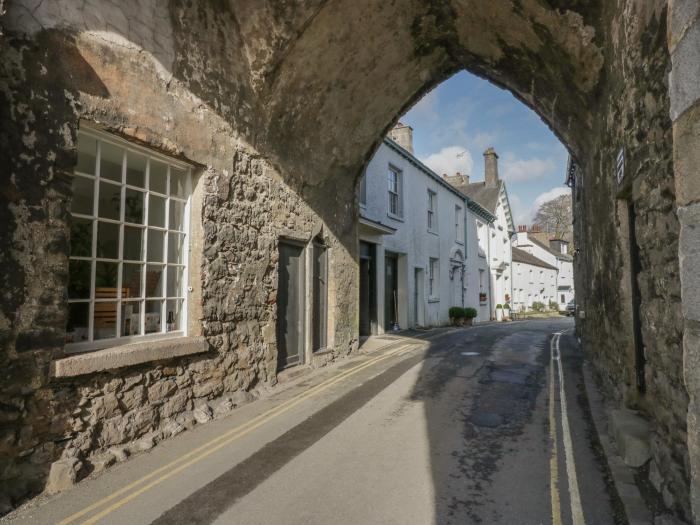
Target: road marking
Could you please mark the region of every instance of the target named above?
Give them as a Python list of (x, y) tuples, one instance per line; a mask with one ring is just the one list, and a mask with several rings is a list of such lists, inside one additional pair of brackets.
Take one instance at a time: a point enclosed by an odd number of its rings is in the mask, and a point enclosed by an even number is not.
[(557, 362), (557, 366), (559, 378), (560, 402), (560, 407), (563, 439), (565, 451), (565, 460), (569, 490), (572, 518), (573, 525), (585, 525), (585, 521), (581, 502), (573, 450), (573, 444), (570, 431), (569, 420), (565, 390), (565, 379), (562, 366), (559, 341), (563, 332), (557, 332), (554, 336), (551, 342), (551, 351), (552, 359)]
[(554, 374), (554, 353), (552, 348), (550, 348), (549, 387), (549, 417), (550, 437), (552, 444), (552, 452), (550, 458), (550, 494), (552, 513), (552, 521), (553, 525), (561, 525), (561, 512), (559, 491), (558, 478), (558, 449), (557, 424), (555, 415), (554, 384), (555, 379)]
[(106, 504), (169, 469), (173, 469), (116, 502), (91, 518), (83, 522), (82, 525), (94, 524), (99, 520), (143, 493), (193, 464), (201, 460), (241, 437), (251, 432), (276, 417), (288, 411), (307, 399), (327, 389), (346, 378), (359, 372), (381, 361), (414, 349), (415, 344), (409, 341), (398, 348), (361, 364), (327, 380), (276, 407), (272, 408), (249, 421), (196, 448), (182, 456), (125, 486), (121, 489), (62, 520), (56, 525), (67, 525), (96, 509)]

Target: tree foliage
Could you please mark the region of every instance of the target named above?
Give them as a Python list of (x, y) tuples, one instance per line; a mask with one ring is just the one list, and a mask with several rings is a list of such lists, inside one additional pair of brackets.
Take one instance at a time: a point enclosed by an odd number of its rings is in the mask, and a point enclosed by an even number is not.
[(572, 228), (572, 216), (571, 197), (568, 195), (562, 195), (551, 200), (541, 204), (535, 215), (535, 223), (539, 225), (542, 231), (545, 231), (557, 238), (570, 240)]

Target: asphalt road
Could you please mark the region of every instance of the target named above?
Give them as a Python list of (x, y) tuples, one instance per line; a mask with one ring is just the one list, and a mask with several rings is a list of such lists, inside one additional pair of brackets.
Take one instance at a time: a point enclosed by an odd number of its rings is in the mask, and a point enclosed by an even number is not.
[(580, 367), (583, 358), (572, 335), (573, 321), (561, 318), (500, 324), (432, 333), (425, 338), (398, 341), (389, 346), (314, 372), (268, 397), (237, 410), (232, 415), (187, 432), (57, 496), (38, 500), (13, 516), (12, 523), (209, 524), (491, 524), (616, 524), (614, 505), (589, 420)]

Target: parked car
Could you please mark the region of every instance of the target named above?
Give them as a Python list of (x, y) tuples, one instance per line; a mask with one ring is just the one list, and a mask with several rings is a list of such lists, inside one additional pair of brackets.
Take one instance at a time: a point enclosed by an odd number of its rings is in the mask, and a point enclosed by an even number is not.
[(567, 316), (575, 316), (576, 308), (575, 302), (572, 300), (566, 305), (565, 310)]

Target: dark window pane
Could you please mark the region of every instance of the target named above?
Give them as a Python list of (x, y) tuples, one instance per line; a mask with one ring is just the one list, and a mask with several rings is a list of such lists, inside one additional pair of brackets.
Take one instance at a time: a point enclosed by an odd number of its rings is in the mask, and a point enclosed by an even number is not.
[(97, 244), (96, 254), (98, 258), (117, 259), (118, 257), (119, 241), (119, 224), (98, 221)]
[(95, 299), (114, 298), (118, 297), (117, 296), (118, 263), (96, 262), (95, 293)]
[(69, 303), (68, 308), (68, 321), (66, 330), (65, 343), (71, 343), (80, 342), (88, 340), (89, 336), (89, 303), (85, 302), (86, 303)]
[(93, 215), (94, 211), (94, 180), (76, 175), (77, 176), (73, 176), (72, 185), (73, 195), (71, 209), (73, 213), (78, 213), (88, 215)]
[(135, 227), (125, 226), (124, 229), (124, 234), (123, 257), (126, 260), (135, 260), (139, 261), (143, 260), (143, 235), (144, 229)]
[(73, 217), (71, 227), (71, 247), (70, 256), (77, 256), (88, 257), (92, 256), (92, 228), (93, 220)]
[(184, 262), (183, 254), (184, 242), (184, 234), (174, 233), (168, 233), (168, 263), (183, 264)]
[(167, 297), (179, 297), (183, 296), (182, 286), (183, 284), (183, 267), (168, 266), (167, 271)]
[(147, 251), (147, 261), (152, 262), (164, 262), (164, 244), (165, 232), (150, 229), (148, 230)]
[(167, 188), (166, 189), (167, 181), (167, 165), (154, 160), (150, 160), (149, 185), (149, 189), (162, 194), (166, 194)]
[(186, 180), (186, 173), (185, 171), (174, 168), (171, 167), (170, 176), (170, 195), (173, 196), (179, 197), (184, 199), (186, 194), (185, 188)]
[(102, 339), (112, 338), (116, 337), (117, 315), (117, 302), (96, 302), (94, 306), (94, 322), (93, 327), (95, 340)]
[(151, 194), (149, 197), (149, 203), (148, 224), (151, 226), (165, 227), (165, 207), (166, 199)]
[(95, 171), (97, 150), (97, 140), (87, 135), (80, 134), (78, 135), (77, 156), (77, 161), (76, 170), (87, 174), (94, 175)]
[(169, 229), (181, 231), (183, 230), (184, 220), (184, 210), (185, 208), (184, 203), (170, 199), (169, 225)]
[(125, 222), (139, 224), (143, 224), (144, 208), (144, 193), (139, 191), (127, 188), (125, 191), (125, 216), (124, 218)]
[(146, 301), (145, 316), (145, 333), (153, 333), (162, 331), (162, 309), (163, 301)]
[(124, 263), (122, 271), (122, 298), (137, 298), (142, 296), (141, 291), (142, 273), (143, 265), (133, 264), (128, 264)]
[(99, 208), (98, 213), (99, 217), (116, 220), (120, 220), (121, 188), (120, 186), (104, 182), (101, 182), (99, 190)]
[(120, 335), (125, 336), (141, 335), (140, 316), (141, 306), (141, 302), (137, 301), (130, 301), (128, 302), (122, 303), (121, 324), (122, 325)]
[(163, 266), (148, 265), (146, 272), (146, 297), (163, 297)]
[(166, 303), (166, 331), (170, 332), (184, 329), (183, 328), (182, 323), (183, 317), (182, 312), (183, 304), (183, 300), (168, 300)]
[(71, 299), (90, 299), (91, 268), (91, 261), (76, 260), (72, 259), (69, 262), (69, 273), (68, 296)]
[(101, 142), (101, 152), (100, 175), (101, 178), (121, 182), (122, 180), (122, 171), (123, 149), (106, 142)]
[(145, 184), (146, 157), (128, 150), (127, 158), (126, 183), (133, 186), (144, 188)]

